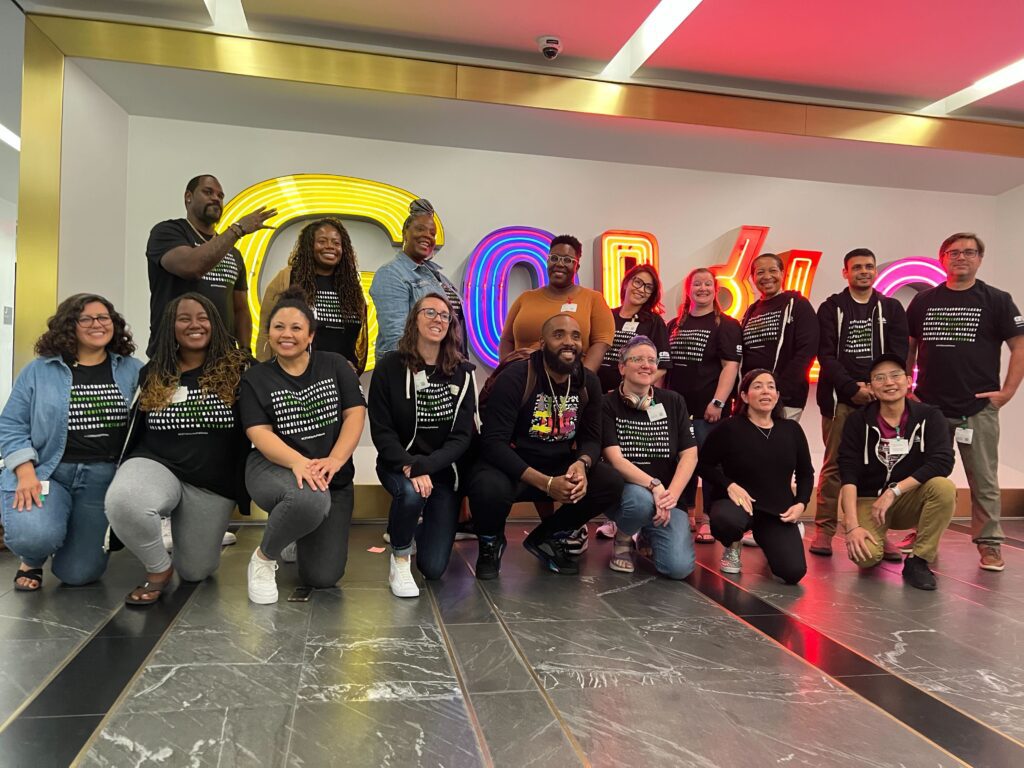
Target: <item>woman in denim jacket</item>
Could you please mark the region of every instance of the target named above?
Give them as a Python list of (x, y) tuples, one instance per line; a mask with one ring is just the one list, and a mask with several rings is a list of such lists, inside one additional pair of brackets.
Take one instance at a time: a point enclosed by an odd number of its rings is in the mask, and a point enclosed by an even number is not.
[(0, 478), (0, 509), (8, 547), (22, 560), (14, 582), (18, 591), (35, 591), (41, 588), (44, 562), (52, 556), (52, 573), (65, 584), (82, 585), (100, 579), (108, 561), (103, 545), (107, 522), (104, 512), (104, 496), (114, 473), (126, 432), (128, 412), (142, 363), (130, 356), (136, 350), (123, 317), (102, 296), (82, 293), (64, 299), (48, 322), (48, 329), (35, 343), (37, 358), (23, 369), (0, 416), (0, 449), (5, 465)]

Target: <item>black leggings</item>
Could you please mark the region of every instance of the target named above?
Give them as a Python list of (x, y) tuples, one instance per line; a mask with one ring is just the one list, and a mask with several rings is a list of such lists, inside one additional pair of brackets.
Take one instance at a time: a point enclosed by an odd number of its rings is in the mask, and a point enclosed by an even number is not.
[(797, 584), (806, 574), (806, 562), (802, 539), (796, 523), (784, 523), (778, 516), (755, 510), (753, 515), (749, 515), (745, 510), (728, 499), (720, 499), (712, 505), (710, 512), (710, 526), (713, 537), (727, 547), (741, 539), (746, 530), (752, 530), (755, 540), (764, 553), (771, 572), (789, 584)]
[[(534, 501), (551, 500), (544, 492), (518, 480), (513, 480), (506, 472), (482, 461), (476, 464), (468, 486), (468, 494), (474, 522), (474, 531), (479, 535), (498, 535), (502, 533), (513, 503), (520, 501)], [(589, 472), (587, 494), (576, 504), (564, 504), (551, 516), (543, 520), (529, 535), (530, 540), (541, 541), (558, 532), (575, 530), (593, 518), (619, 506), (624, 483), (621, 475), (610, 466), (599, 461)], [(568, 469), (567, 465), (559, 471), (563, 473)]]

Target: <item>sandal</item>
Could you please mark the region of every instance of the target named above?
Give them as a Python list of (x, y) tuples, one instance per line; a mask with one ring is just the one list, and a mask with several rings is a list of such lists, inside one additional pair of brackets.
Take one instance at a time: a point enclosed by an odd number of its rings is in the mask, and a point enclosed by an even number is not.
[(716, 542), (710, 530), (710, 525), (706, 522), (700, 524), (700, 526), (695, 538), (696, 543), (708, 544)]
[[(25, 570), (18, 570), (14, 578), (15, 588), (16, 591), (34, 592), (41, 588), (43, 579), (43, 572), (42, 568), (33, 568)], [(35, 586), (25, 586), (18, 583), (18, 579), (27, 579), (32, 582)]]
[(616, 537), (613, 544), (613, 553), (612, 557), (609, 561), (609, 568), (614, 571), (622, 573), (632, 573), (636, 570), (633, 558), (633, 545), (632, 538), (621, 541)]
[(124, 598), (127, 605), (142, 606), (152, 605), (159, 600), (164, 590), (166, 590), (173, 577), (173, 567), (164, 579), (158, 580), (147, 580), (144, 584), (137, 587)]

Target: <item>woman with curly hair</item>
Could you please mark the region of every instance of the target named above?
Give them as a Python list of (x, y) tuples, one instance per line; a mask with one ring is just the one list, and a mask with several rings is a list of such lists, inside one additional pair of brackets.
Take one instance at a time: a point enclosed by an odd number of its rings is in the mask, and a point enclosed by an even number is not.
[(290, 286), (298, 286), (310, 300), (317, 321), (316, 349), (340, 354), (350, 361), (360, 375), (366, 368), (368, 343), (367, 305), (362, 290), (356, 256), (349, 234), (340, 219), (327, 217), (316, 220), (303, 227), (286, 266), (269, 283), (262, 298), (256, 356), (259, 361), (268, 361), (272, 355), (266, 330), (270, 313), (282, 293)]
[[(201, 581), (213, 573), (219, 565), (221, 542), (236, 502), (243, 511), (248, 511), (242, 469), (247, 449), (238, 414), (238, 394), (241, 378), (251, 359), (247, 351), (239, 350), (211, 301), (198, 293), (187, 293), (171, 301), (161, 318), (152, 358), (140, 374), (140, 391), (132, 416), (123, 460), (106, 495), (107, 514), (115, 534), (147, 569), (146, 582), (129, 593), (125, 601), (131, 605), (149, 605), (157, 601), (176, 571), (184, 581)], [(161, 517), (170, 517), (174, 545), (172, 562), (161, 537)]]
[(50, 557), (53, 574), (65, 584), (81, 585), (98, 580), (106, 569), (104, 498), (114, 473), (127, 427), (128, 412), (142, 364), (131, 356), (135, 348), (123, 317), (105, 297), (81, 292), (64, 300), (48, 322), (48, 329), (35, 343), (36, 358), (20, 373), (0, 418), (0, 449), (5, 465), (0, 478), (0, 495), (7, 546), (22, 560), (14, 581), (16, 591), (35, 591), (41, 588), (44, 562)]
[(645, 336), (655, 343), (657, 351), (658, 367), (652, 383), (657, 387), (670, 367), (667, 328), (662, 316), (664, 309), (662, 302), (662, 283), (656, 267), (649, 264), (637, 264), (626, 272), (621, 282), (620, 289), (621, 305), (612, 310), (615, 326), (615, 333), (597, 371), (603, 392), (609, 392), (618, 388), (622, 380), (619, 370), (621, 349), (635, 336)]

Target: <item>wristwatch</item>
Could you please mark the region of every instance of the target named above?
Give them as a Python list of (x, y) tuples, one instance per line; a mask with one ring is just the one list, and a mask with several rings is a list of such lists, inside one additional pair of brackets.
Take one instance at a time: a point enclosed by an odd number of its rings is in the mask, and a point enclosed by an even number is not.
[(647, 486), (647, 490), (652, 491), (657, 487), (662, 485), (662, 483), (659, 479), (653, 478)]
[(892, 491), (895, 497), (899, 497), (902, 492), (898, 486), (899, 485), (895, 482), (887, 484), (886, 489)]
[(725, 405), (725, 402), (717, 398), (713, 398), (710, 404), (720, 409), (723, 409)]

